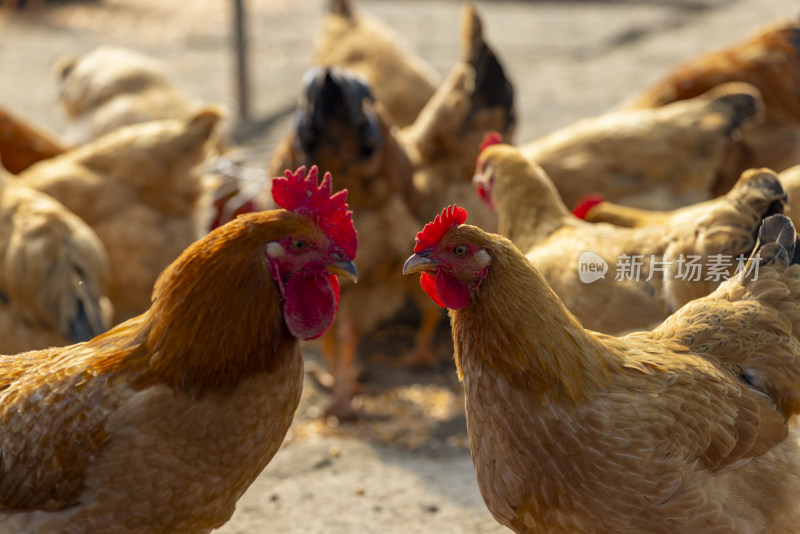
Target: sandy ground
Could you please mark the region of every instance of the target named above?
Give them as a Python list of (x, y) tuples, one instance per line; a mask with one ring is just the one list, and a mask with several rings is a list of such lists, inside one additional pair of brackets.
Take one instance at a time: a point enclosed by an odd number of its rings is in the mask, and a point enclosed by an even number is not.
[[(326, 394), (309, 379), (295, 424), (282, 450), (240, 501), (236, 513), (220, 533), (402, 533), (417, 532), (484, 533), (503, 532), (485, 509), (477, 488), (466, 442), (461, 393), (449, 360), (437, 372), (417, 373), (394, 371), (366, 359), (366, 385), (378, 393), (361, 398), (365, 410), (382, 417), (356, 425), (338, 425), (316, 418)], [(584, 117), (607, 111), (662, 75), (668, 67), (697, 53), (736, 41), (758, 26), (779, 17), (798, 16), (796, 0), (734, 0), (610, 1), (590, 2), (476, 1), (488, 40), (495, 48), (516, 87), (519, 121), (516, 141), (525, 142)], [(52, 66), (63, 55), (83, 53), (102, 43), (127, 46), (170, 62), (183, 86), (199, 97), (235, 108), (230, 1), (107, 0), (48, 4), (43, 11), (15, 13), (0, 24), (0, 104), (61, 135), (69, 125), (58, 107)], [(248, 125), (229, 123), (238, 140), (265, 158), (287, 130), (303, 73), (310, 65), (311, 48), (324, 8), (323, 0), (253, 0), (247, 1), (253, 121)], [(442, 0), (360, 0), (357, 5), (390, 23), (415, 50), (445, 74), (456, 59), (462, 2)], [(372, 346), (402, 350), (411, 328), (398, 322), (379, 331)], [(445, 328), (438, 341), (445, 358), (452, 351)], [(312, 346), (307, 351), (309, 362), (318, 360)]]

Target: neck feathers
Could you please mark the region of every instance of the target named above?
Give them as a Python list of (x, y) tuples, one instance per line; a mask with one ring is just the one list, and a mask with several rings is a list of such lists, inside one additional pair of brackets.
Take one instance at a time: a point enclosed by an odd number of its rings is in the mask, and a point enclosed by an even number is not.
[(616, 360), (601, 342), (582, 328), (578, 321), (564, 306), (543, 278), (508, 240), (500, 240), (493, 250), (488, 250), (492, 258), (489, 274), (477, 292), (473, 294), (469, 305), (461, 310), (451, 311), (456, 361), (460, 379), (472, 369), (489, 369), (519, 378), (533, 394), (549, 400), (569, 399), (578, 402), (592, 393), (609, 385), (611, 378), (610, 370)]
[[(279, 237), (279, 231), (271, 238), (263, 232), (253, 231), (250, 225), (238, 220), (222, 227), (191, 246), (161, 274), (155, 286), (151, 308), (129, 324), (139, 332), (128, 334), (135, 338), (139, 350), (132, 351), (117, 365), (135, 370), (134, 386), (143, 387), (161, 383), (196, 396), (215, 391), (225, 391), (234, 388), (241, 380), (254, 373), (272, 370), (284, 359), (293, 355), (297, 341), (288, 331), (283, 318), (279, 291), (268, 273), (264, 248), (268, 242)], [(264, 219), (265, 213), (251, 214)], [(255, 220), (246, 216), (238, 219)]]
[(571, 218), (571, 214), (562, 200), (555, 187), (542, 168), (518, 157), (504, 162), (509, 168), (499, 169), (497, 179), (497, 200), (503, 204), (497, 208), (499, 229), (502, 234), (508, 236), (521, 250), (526, 251), (564, 225), (565, 218)]

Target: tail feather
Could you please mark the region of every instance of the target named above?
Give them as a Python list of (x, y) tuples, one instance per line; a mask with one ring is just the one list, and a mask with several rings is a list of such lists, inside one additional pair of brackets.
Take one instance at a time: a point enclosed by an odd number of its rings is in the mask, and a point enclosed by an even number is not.
[(467, 5), (462, 28), (462, 49), (464, 57), (464, 61), (472, 65), (475, 70), (475, 88), (471, 96), (472, 102), (471, 113), (481, 110), (500, 108), (505, 112), (505, 120), (501, 130), (506, 131), (515, 123), (516, 119), (514, 109), (514, 91), (513, 86), (506, 75), (504, 69), (497, 56), (485, 41), (483, 37), (482, 23), (473, 5)]
[(334, 14), (342, 16), (348, 18), (352, 18), (353, 14), (352, 6), (348, 0), (331, 0), (328, 5), (328, 12)]
[(776, 214), (764, 218), (758, 232), (758, 238), (751, 258), (756, 256), (760, 257), (761, 265), (777, 264), (786, 268), (791, 264), (796, 263), (800, 252), (796, 246), (798, 236), (790, 218), (782, 214)]

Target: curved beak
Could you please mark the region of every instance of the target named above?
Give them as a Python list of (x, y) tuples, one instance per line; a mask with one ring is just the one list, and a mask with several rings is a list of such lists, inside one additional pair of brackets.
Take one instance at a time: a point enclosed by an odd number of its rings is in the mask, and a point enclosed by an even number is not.
[(353, 261), (347, 262), (338, 262), (327, 265), (326, 269), (329, 273), (345, 277), (350, 279), (356, 284), (358, 277), (357, 269)]
[(440, 265), (439, 261), (417, 254), (415, 254), (407, 259), (403, 267), (403, 274), (405, 275), (428, 270), (435, 270)]

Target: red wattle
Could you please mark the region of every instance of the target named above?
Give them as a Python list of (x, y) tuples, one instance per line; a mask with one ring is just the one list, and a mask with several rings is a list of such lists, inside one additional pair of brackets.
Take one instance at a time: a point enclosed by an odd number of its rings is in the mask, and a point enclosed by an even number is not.
[(285, 287), (284, 314), (284, 319), (290, 332), (296, 337), (302, 339), (316, 339), (326, 332), (333, 322), (338, 308), (339, 286), (336, 276), (323, 272), (314, 273), (298, 273), (291, 277)]
[(421, 272), (420, 282), (423, 289), (429, 297), (437, 303), (440, 307), (445, 308), (447, 307), (440, 298), (436, 289), (435, 281), (432, 275), (427, 272)]
[(436, 291), (441, 299), (449, 309), (457, 310), (465, 307), (469, 301), (469, 291), (465, 285), (445, 272), (439, 270), (436, 275), (435, 280)]

